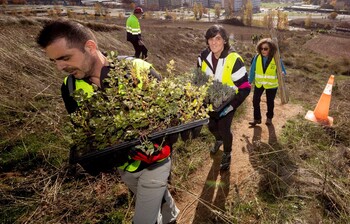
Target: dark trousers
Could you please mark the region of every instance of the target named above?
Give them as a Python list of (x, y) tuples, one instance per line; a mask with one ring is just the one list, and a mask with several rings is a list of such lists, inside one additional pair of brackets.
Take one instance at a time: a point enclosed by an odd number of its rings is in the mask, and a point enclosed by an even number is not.
[[(144, 45), (140, 45), (138, 41), (131, 41), (131, 42), (133, 46), (135, 51), (135, 55), (133, 55), (137, 58), (143, 58), (141, 59), (147, 58), (147, 54), (148, 50)], [(141, 54), (142, 52), (142, 56)]]
[(272, 119), (274, 115), (274, 100), (276, 96), (277, 90), (277, 88), (270, 89), (266, 89), (262, 86), (261, 88), (257, 88), (255, 85), (253, 97), (254, 116), (254, 120), (261, 120), (262, 116), (261, 115), (261, 109), (260, 107), (261, 97), (264, 91), (266, 91), (267, 109), (266, 117), (270, 119)]
[(232, 151), (233, 135), (231, 130), (231, 126), (232, 122), (235, 112), (237, 109), (244, 101), (249, 94), (250, 93), (250, 89), (241, 89), (234, 99), (230, 103), (233, 108), (233, 111), (229, 112), (226, 116), (221, 117), (217, 119), (210, 117), (208, 127), (210, 131), (214, 136), (217, 142), (218, 141), (223, 141), (224, 152), (226, 153), (230, 153)]

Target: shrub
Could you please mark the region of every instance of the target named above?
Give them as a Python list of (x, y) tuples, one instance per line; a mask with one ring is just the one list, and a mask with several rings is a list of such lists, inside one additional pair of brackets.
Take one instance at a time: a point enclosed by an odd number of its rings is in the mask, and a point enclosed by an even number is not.
[(165, 78), (159, 82), (157, 79), (148, 77), (148, 71), (144, 70), (137, 72), (131, 61), (116, 59), (116, 52), (109, 52), (109, 62), (113, 67), (108, 74), (110, 78), (106, 79), (109, 87), (103, 91), (97, 90), (89, 97), (80, 90), (75, 91), (74, 96), (79, 105), (79, 110), (72, 114), (71, 117), (74, 124), (71, 128), (72, 138), (79, 149), (102, 149), (113, 144), (117, 144), (138, 138), (147, 136), (152, 133), (171, 127), (197, 120), (206, 118), (210, 107), (206, 108), (203, 105), (207, 90), (210, 83), (197, 87), (189, 83), (180, 82), (175, 79)]
[(335, 12), (331, 12), (333, 13), (330, 13), (328, 17), (330, 19), (334, 19), (332, 20), (337, 19), (335, 18), (339, 15)]

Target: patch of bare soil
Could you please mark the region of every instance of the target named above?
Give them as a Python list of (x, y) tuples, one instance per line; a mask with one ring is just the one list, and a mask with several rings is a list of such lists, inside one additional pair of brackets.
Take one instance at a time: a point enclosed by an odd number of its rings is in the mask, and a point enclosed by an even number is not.
[(339, 36), (323, 35), (319, 35), (306, 42), (303, 47), (307, 48), (326, 57), (346, 58), (350, 58), (350, 40), (349, 36)]
[[(142, 31), (142, 36), (144, 40), (145, 44), (149, 51), (148, 54), (149, 61), (158, 69), (162, 72), (166, 71), (166, 66), (171, 60), (175, 61), (176, 72), (182, 73), (187, 72), (196, 66), (198, 54), (206, 47), (205, 33), (209, 27), (216, 23), (205, 22), (185, 21), (179, 21), (157, 20), (141, 19), (140, 23)], [(233, 35), (236, 41), (251, 43), (251, 35), (263, 33), (267, 35), (268, 30), (260, 28), (235, 26), (228, 24), (221, 24), (224, 26), (228, 33)], [(117, 47), (118, 52), (122, 54), (132, 55), (134, 51), (131, 44), (126, 41), (126, 35), (124, 30), (120, 32), (116, 32), (117, 39), (123, 42), (123, 47)], [(116, 25), (125, 26), (125, 20), (116, 21)], [(242, 56), (245, 60), (250, 61), (252, 56), (245, 58), (243, 54)], [(237, 48), (243, 46), (240, 44), (234, 47)], [(114, 46), (118, 46), (117, 42)]]
[(273, 125), (268, 126), (264, 124), (264, 115), (266, 112), (266, 100), (263, 96), (261, 104), (263, 119), (262, 124), (255, 127), (249, 127), (248, 122), (253, 119), (252, 94), (247, 99), (245, 104), (246, 108), (245, 114), (238, 118), (234, 118), (232, 128), (234, 136), (231, 167), (229, 171), (220, 172), (219, 166), (222, 154), (222, 146), (219, 152), (212, 157), (208, 151), (205, 165), (189, 178), (193, 184), (191, 189), (187, 192), (180, 196), (181, 200), (177, 201), (177, 205), (181, 211), (177, 221), (181, 224), (196, 223), (230, 223), (233, 221), (223, 216), (225, 209), (225, 205), (227, 201), (233, 201), (233, 198), (253, 198), (257, 191), (259, 180), (259, 175), (257, 170), (254, 166), (254, 157), (251, 152), (260, 144), (274, 144), (278, 143), (278, 136), (287, 120), (299, 114), (305, 113), (301, 106), (293, 104), (287, 104), (281, 105), (279, 98), (276, 98), (275, 107), (275, 115), (273, 121)]

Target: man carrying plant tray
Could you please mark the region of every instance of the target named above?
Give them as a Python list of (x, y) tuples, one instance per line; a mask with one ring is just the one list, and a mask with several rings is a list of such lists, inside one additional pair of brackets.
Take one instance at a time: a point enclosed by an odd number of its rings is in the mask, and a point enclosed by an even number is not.
[[(96, 39), (92, 31), (80, 24), (75, 22), (63, 20), (58, 20), (47, 23), (42, 29), (37, 38), (37, 42), (45, 51), (47, 56), (54, 62), (59, 70), (66, 72), (70, 75), (64, 79), (61, 90), (63, 100), (68, 113), (74, 114), (81, 109), (88, 100), (82, 101), (78, 100), (71, 91), (78, 90), (84, 93), (81, 97), (85, 96), (92, 99), (99, 92), (112, 91), (107, 87), (114, 85), (119, 86), (119, 91), (115, 92), (122, 95), (126, 87), (112, 82), (106, 82), (109, 72), (113, 68), (113, 64), (102, 54), (98, 47)], [(137, 151), (121, 166), (118, 169), (122, 179), (130, 189), (136, 196), (136, 202), (133, 223), (138, 224), (151, 223), (171, 223), (176, 221), (179, 211), (167, 187), (167, 181), (170, 173), (171, 163), (170, 155), (171, 149), (169, 146), (165, 145), (156, 149), (157, 155), (147, 155), (142, 153), (142, 151)], [(138, 58), (140, 66), (146, 66), (150, 69), (151, 65), (143, 62)], [(74, 125), (81, 125), (78, 120), (73, 120)], [(103, 117), (106, 112), (101, 110), (99, 117)], [(142, 83), (135, 83), (136, 86), (142, 86)], [(106, 103), (110, 103), (113, 99), (108, 99)], [(85, 141), (89, 141), (92, 139), (86, 138)], [(98, 134), (94, 137), (98, 140)], [(91, 111), (95, 108), (90, 107)]]

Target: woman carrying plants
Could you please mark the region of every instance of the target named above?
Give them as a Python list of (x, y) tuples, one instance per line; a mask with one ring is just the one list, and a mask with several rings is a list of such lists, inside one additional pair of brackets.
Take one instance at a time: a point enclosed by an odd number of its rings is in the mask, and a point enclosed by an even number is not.
[(231, 126), (234, 114), (237, 109), (243, 102), (250, 92), (251, 87), (248, 81), (248, 75), (243, 60), (239, 54), (235, 52), (229, 43), (229, 37), (225, 29), (220, 25), (212, 25), (207, 31), (205, 35), (206, 41), (208, 47), (202, 51), (198, 58), (198, 63), (197, 65), (201, 70), (205, 74), (212, 77), (223, 84), (235, 89), (236, 93), (227, 105), (216, 114), (219, 116), (210, 116), (208, 128), (215, 137), (216, 141), (214, 145), (210, 150), (212, 154), (216, 153), (222, 144), (224, 149), (220, 166), (220, 170), (228, 170), (230, 167), (233, 136), (231, 130)]
[[(277, 70), (276, 63), (274, 59), (274, 54), (276, 53), (277, 49), (271, 38), (264, 38), (259, 41), (256, 47), (258, 54), (253, 57), (249, 77), (249, 83), (255, 81), (255, 85), (253, 97), (254, 116), (254, 120), (248, 123), (252, 126), (254, 126), (261, 123), (261, 112), (260, 108), (261, 96), (266, 89), (267, 112), (265, 125), (271, 125), (274, 114), (274, 101), (277, 91), (278, 85)], [(286, 72), (281, 59), (281, 68), (284, 76)]]

